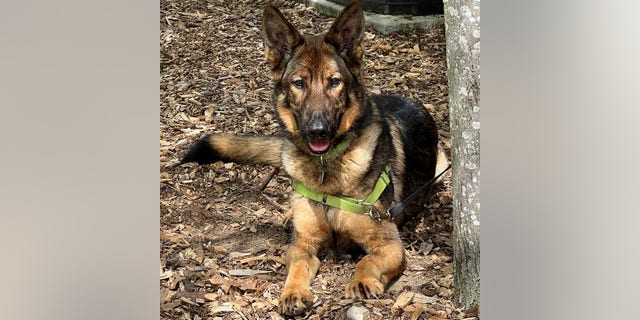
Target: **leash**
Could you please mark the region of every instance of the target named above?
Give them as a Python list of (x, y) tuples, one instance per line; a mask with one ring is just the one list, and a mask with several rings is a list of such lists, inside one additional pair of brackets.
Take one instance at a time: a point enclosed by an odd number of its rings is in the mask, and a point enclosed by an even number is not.
[[(421, 186), (410, 195), (394, 206), (386, 211), (386, 218), (390, 218), (392, 221), (395, 217), (395, 216), (401, 212), (418, 197), (421, 193), (425, 191), (425, 189), (429, 187), (440, 177), (452, 167), (450, 163), (443, 171), (433, 178), (431, 179)], [(378, 215), (377, 219), (379, 220), (380, 216)]]

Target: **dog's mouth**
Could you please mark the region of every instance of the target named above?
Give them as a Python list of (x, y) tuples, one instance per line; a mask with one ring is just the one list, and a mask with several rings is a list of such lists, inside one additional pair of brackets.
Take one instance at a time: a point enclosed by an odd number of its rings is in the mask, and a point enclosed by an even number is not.
[(301, 133), (302, 136), (307, 145), (308, 151), (316, 155), (321, 155), (327, 152), (331, 149), (331, 144), (334, 135), (334, 131), (332, 128), (328, 119), (329, 117), (318, 111), (314, 111), (309, 117), (309, 120), (305, 122), (304, 126), (300, 126), (305, 129)]
[(330, 141), (320, 140), (318, 141), (313, 141), (308, 143), (308, 145), (312, 152), (318, 154), (322, 154), (326, 153), (329, 149), (330, 145)]

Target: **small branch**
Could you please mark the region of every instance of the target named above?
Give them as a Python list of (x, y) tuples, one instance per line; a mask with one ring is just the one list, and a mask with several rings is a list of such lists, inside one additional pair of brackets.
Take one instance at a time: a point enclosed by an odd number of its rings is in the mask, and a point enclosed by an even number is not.
[(286, 212), (288, 210), (271, 198), (263, 193), (260, 193), (268, 202), (282, 212)]
[(278, 167), (274, 167), (270, 173), (264, 178), (262, 180), (258, 186), (257, 189), (257, 191), (262, 192), (266, 187), (271, 180), (279, 170), (279, 168)]

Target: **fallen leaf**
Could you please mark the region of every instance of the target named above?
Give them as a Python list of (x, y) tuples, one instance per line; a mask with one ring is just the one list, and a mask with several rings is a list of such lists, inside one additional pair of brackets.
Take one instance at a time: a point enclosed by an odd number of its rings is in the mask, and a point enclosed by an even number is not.
[(425, 295), (421, 293), (415, 293), (413, 300), (414, 303), (425, 304), (431, 304), (436, 303), (438, 299), (436, 298), (430, 297)]
[(235, 311), (232, 303), (228, 302), (214, 302), (210, 304), (209, 309), (209, 313), (213, 315), (214, 315), (222, 313), (234, 312)]
[(400, 294), (396, 300), (396, 301), (393, 306), (392, 309), (401, 309), (408, 305), (412, 300), (414, 298), (415, 292), (405, 291)]
[(420, 315), (424, 312), (424, 306), (420, 304), (416, 304), (415, 306), (415, 310), (413, 312), (411, 316), (411, 320), (417, 320)]
[(218, 294), (212, 293), (207, 293), (203, 295), (206, 300), (213, 301), (218, 300), (219, 296)]
[(230, 276), (241, 276), (239, 277), (246, 276), (252, 276), (262, 274), (271, 273), (272, 271), (267, 270), (263, 270), (243, 269), (231, 269), (227, 271)]

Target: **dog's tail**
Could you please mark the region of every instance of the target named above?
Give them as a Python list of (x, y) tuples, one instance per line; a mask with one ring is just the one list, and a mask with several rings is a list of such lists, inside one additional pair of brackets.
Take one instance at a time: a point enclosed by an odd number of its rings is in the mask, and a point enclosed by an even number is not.
[(190, 149), (180, 162), (180, 164), (195, 162), (199, 164), (206, 164), (213, 163), (218, 161), (248, 164), (268, 164), (278, 167), (282, 164), (280, 155), (284, 138), (274, 137), (248, 136), (220, 135), (208, 135), (203, 137), (193, 144)]

